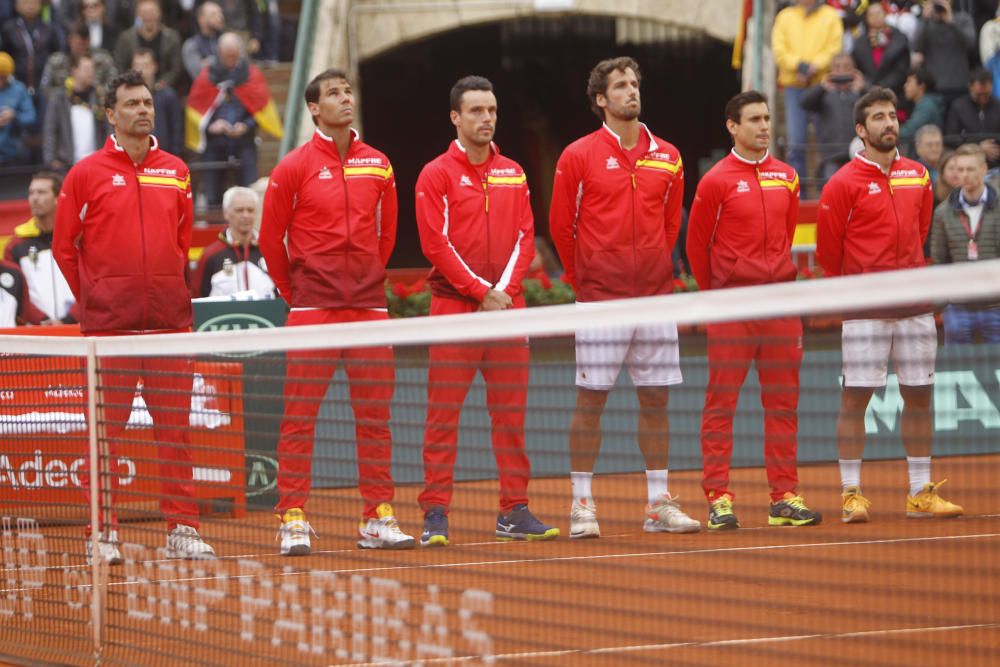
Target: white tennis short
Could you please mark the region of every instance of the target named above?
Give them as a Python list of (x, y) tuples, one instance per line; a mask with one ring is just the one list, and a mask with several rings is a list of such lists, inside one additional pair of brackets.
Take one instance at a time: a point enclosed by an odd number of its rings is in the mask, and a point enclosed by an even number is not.
[(895, 319), (860, 319), (843, 321), (842, 333), (843, 382), (845, 387), (881, 387), (887, 384), (888, 359), (891, 354), (900, 384), (911, 386), (933, 385), (937, 346), (937, 333), (933, 314), (924, 314), (919, 316)]
[(672, 323), (632, 327), (606, 327), (576, 331), (576, 385), (585, 389), (608, 390), (614, 386), (623, 362), (627, 365), (634, 386), (663, 386), (681, 383), (682, 377), (679, 360), (679, 351), (677, 327)]

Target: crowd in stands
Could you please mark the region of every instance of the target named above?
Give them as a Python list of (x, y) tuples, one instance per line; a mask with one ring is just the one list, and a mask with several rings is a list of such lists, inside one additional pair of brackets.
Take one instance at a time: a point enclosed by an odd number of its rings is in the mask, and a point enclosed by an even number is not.
[[(64, 175), (74, 163), (103, 146), (109, 130), (105, 121), (104, 100), (109, 82), (122, 70), (137, 69), (152, 86), (156, 113), (155, 135), (162, 148), (201, 166), (203, 205), (221, 206), (224, 180), (229, 175), (234, 185), (245, 186), (257, 180), (257, 130), (279, 135), (282, 130), (258, 65), (278, 60), (280, 24), (277, 0), (0, 0), (0, 168), (46, 169)], [(189, 92), (196, 93), (198, 103), (185, 128), (185, 108)]]
[[(1000, 170), (1000, 1), (988, 0), (796, 0), (781, 3), (772, 30), (772, 44), (785, 105), (785, 146), (788, 162), (802, 175), (804, 184), (803, 197), (817, 197), (823, 183), (850, 158), (854, 127), (851, 111), (854, 101), (871, 86), (889, 87), (900, 99), (900, 145), (903, 152), (927, 165), (937, 184), (952, 151), (964, 143), (978, 143), (985, 155), (993, 178)], [(941, 188), (940, 202), (957, 186), (949, 184)]]

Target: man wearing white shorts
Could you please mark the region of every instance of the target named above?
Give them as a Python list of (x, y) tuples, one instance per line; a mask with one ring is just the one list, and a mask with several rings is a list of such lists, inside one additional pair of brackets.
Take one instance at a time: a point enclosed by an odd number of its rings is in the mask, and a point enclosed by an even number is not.
[[(857, 101), (854, 111), (855, 128), (866, 149), (838, 171), (823, 189), (817, 221), (817, 257), (827, 277), (924, 266), (923, 245), (930, 228), (933, 203), (929, 174), (922, 164), (900, 156), (896, 147), (899, 133), (895, 95), (890, 89), (875, 87)], [(938, 495), (940, 484), (931, 482), (932, 398), (937, 341), (935, 324), (929, 306), (888, 314), (880, 318), (851, 319), (844, 321), (842, 338), (843, 388), (837, 432), (843, 493), (842, 521), (846, 523), (868, 522), (870, 503), (861, 493), (860, 475), (865, 439), (865, 412), (874, 390), (887, 384), (888, 359), (892, 355), (904, 405), (901, 420), (902, 443), (906, 451), (910, 488), (905, 507), (908, 518), (961, 516), (963, 509)]]
[[(587, 90), (593, 112), (604, 122), (601, 128), (566, 147), (557, 164), (550, 213), (550, 230), (569, 282), (575, 287), (579, 308), (588, 303), (670, 293), (672, 286), (671, 252), (679, 232), (683, 189), (683, 164), (677, 148), (652, 134), (638, 119), (641, 110), (639, 66), (632, 58), (622, 57), (602, 61), (591, 71)], [(578, 395), (569, 435), (572, 496), (570, 538), (597, 538), (600, 534), (591, 487), (593, 470), (601, 445), (601, 416), (610, 391), (624, 363), (636, 388), (639, 405), (638, 443), (646, 464), (647, 498), (644, 529), (648, 532), (695, 532), (701, 524), (685, 515), (668, 489), (667, 470), (669, 443), (668, 386), (681, 382), (676, 325), (663, 324), (639, 327), (607, 327), (577, 332), (576, 341)]]

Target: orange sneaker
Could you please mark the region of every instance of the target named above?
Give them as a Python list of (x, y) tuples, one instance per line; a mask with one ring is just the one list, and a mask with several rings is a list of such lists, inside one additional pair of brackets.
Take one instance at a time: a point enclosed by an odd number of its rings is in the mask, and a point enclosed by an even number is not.
[(961, 516), (964, 511), (962, 507), (944, 499), (938, 494), (938, 490), (947, 480), (937, 483), (929, 483), (924, 486), (923, 490), (914, 496), (907, 496), (906, 511), (908, 518), (952, 518)]
[(841, 519), (843, 523), (865, 523), (870, 520), (869, 511), (870, 501), (861, 494), (859, 488), (855, 487), (848, 487), (842, 494), (843, 505)]

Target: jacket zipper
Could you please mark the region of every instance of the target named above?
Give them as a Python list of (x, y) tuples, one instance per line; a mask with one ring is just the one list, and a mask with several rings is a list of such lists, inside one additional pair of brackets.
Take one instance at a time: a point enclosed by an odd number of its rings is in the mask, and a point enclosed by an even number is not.
[[(626, 163), (630, 163), (630, 177), (632, 189), (631, 196), (632, 245), (633, 261), (633, 269), (638, 269), (637, 244), (637, 230), (636, 207), (637, 185), (636, 168), (635, 164), (628, 161), (626, 155)], [(633, 270), (633, 294), (639, 294), (638, 287), (636, 281), (636, 270)], [(619, 146), (623, 154), (626, 154), (623, 148)]]
[(901, 227), (893, 190), (891, 183), (891, 171), (892, 167), (890, 166), (890, 174), (884, 174), (885, 177), (891, 204), (896, 224), (896, 242), (895, 265), (898, 269), (900, 261), (900, 243)]
[(754, 168), (762, 208), (762, 216), (764, 228), (764, 232), (762, 242), (762, 257), (764, 261), (768, 276), (768, 282), (771, 282), (771, 269), (768, 262), (767, 253), (768, 222), (767, 220), (766, 205), (763, 191), (763, 187), (761, 183), (761, 177), (758, 164)]
[(139, 165), (133, 162), (138, 198), (140, 234), (142, 249), (141, 253), (143, 269), (143, 282), (144, 288), (142, 300), (143, 305), (142, 312), (142, 330), (148, 329), (148, 301), (147, 296), (149, 292), (148, 275), (148, 266), (145, 231), (141, 184), (139, 180)]
[[(346, 242), (344, 256), (344, 276), (348, 282), (350, 279), (350, 269), (348, 260), (351, 253), (351, 234), (350, 209), (348, 187), (348, 180), (346, 174), (346, 165), (345, 160), (341, 160), (341, 169), (343, 181), (344, 203), (344, 212), (346, 235)], [(349, 284), (344, 287), (344, 294), (346, 298), (350, 291)], [(347, 298), (348, 303), (344, 305), (350, 306), (352, 299)], [(337, 156), (340, 159), (339, 153), (334, 146), (334, 151), (338, 153)], [(350, 146), (347, 153), (350, 154)]]
[(487, 255), (486, 260), (489, 271), (489, 275), (491, 280), (495, 272), (492, 265), (491, 238), (491, 231), (489, 208), (488, 171), (488, 167), (482, 178), (482, 184), (484, 196), (484, 208), (486, 223), (486, 235)]

